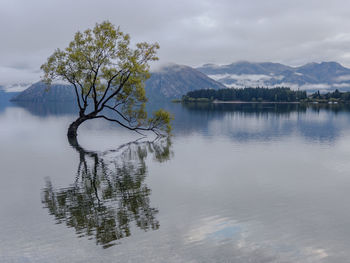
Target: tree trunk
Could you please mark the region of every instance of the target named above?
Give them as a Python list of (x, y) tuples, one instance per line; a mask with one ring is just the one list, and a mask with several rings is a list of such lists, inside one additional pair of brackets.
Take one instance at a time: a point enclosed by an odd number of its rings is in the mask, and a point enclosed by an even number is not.
[(70, 124), (67, 134), (68, 138), (76, 138), (77, 136), (77, 131), (79, 126), (85, 121), (89, 119), (87, 116), (82, 116), (80, 117)]

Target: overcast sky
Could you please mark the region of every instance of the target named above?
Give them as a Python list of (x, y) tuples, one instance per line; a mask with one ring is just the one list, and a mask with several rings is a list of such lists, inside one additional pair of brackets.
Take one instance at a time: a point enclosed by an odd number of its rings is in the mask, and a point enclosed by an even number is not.
[(76, 31), (93, 27), (95, 23), (108, 20), (116, 25), (120, 25), (122, 31), (129, 33), (134, 42), (143, 41), (158, 42), (161, 48), (159, 52), (160, 63), (176, 63), (197, 66), (208, 63), (226, 64), (241, 60), (261, 62), (266, 61), (279, 62), (294, 66), (310, 62), (337, 61), (346, 66), (350, 66), (350, 0), (218, 0), (214, 1), (202, 0), (93, 0), (0, 0), (0, 84), (34, 81), (38, 80), (40, 75), (40, 66), (57, 47), (65, 48)]

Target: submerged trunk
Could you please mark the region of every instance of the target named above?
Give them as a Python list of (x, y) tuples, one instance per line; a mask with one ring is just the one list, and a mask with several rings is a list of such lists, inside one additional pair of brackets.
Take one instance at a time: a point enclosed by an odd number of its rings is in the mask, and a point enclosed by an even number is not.
[(79, 112), (79, 118), (78, 118), (73, 122), (69, 126), (67, 134), (68, 138), (76, 138), (77, 136), (77, 132), (78, 128), (81, 124), (87, 120), (95, 118), (98, 112), (96, 111), (94, 111), (88, 114), (85, 114), (85, 109), (84, 109)]
[(77, 136), (77, 131), (79, 126), (85, 121), (89, 119), (91, 119), (87, 116), (82, 116), (80, 117), (70, 124), (67, 134), (68, 138), (76, 138)]

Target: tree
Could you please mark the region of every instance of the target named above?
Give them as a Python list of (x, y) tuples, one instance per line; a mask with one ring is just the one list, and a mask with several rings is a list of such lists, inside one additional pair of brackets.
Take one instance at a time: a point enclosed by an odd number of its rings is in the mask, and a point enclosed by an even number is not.
[(95, 25), (94, 29), (88, 29), (83, 32), (77, 32), (67, 48), (63, 50), (57, 49), (40, 68), (44, 71), (44, 81), (49, 85), (55, 80), (62, 80), (70, 83), (75, 90), (76, 100), (79, 110), (79, 116), (68, 128), (68, 137), (76, 137), (78, 127), (84, 122), (91, 119), (103, 119), (114, 122), (126, 128), (137, 132), (152, 131), (158, 135), (169, 133), (171, 129), (170, 122), (172, 118), (169, 113), (161, 109), (153, 113), (152, 118), (147, 118), (147, 113), (145, 109), (145, 104), (147, 100), (143, 83), (150, 77), (149, 68), (149, 62), (157, 60), (156, 52), (159, 47), (158, 43), (150, 44), (144, 42), (136, 44), (135, 49), (130, 48), (130, 36), (122, 32), (110, 22), (106, 21)]

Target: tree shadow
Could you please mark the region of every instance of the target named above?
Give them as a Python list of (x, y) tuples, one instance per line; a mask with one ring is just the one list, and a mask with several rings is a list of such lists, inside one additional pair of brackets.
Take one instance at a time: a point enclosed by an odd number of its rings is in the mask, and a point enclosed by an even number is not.
[(74, 228), (78, 237), (86, 236), (90, 239), (95, 239), (97, 244), (105, 248), (115, 245), (117, 240), (130, 236), (133, 224), (145, 231), (158, 229), (160, 225), (156, 217), (159, 210), (151, 206), (150, 201), (151, 190), (145, 183), (147, 172), (146, 158), (151, 155), (156, 161), (161, 162), (169, 160), (172, 155), (170, 138), (163, 138), (152, 141), (134, 141), (120, 146), (116, 149), (103, 152), (88, 151), (81, 147), (75, 138), (70, 138), (69, 143), (79, 154), (79, 163), (74, 183), (66, 188), (56, 189), (48, 177), (46, 181), (46, 185), (42, 191), (42, 203), (55, 218), (57, 224), (65, 224), (69, 227)]

